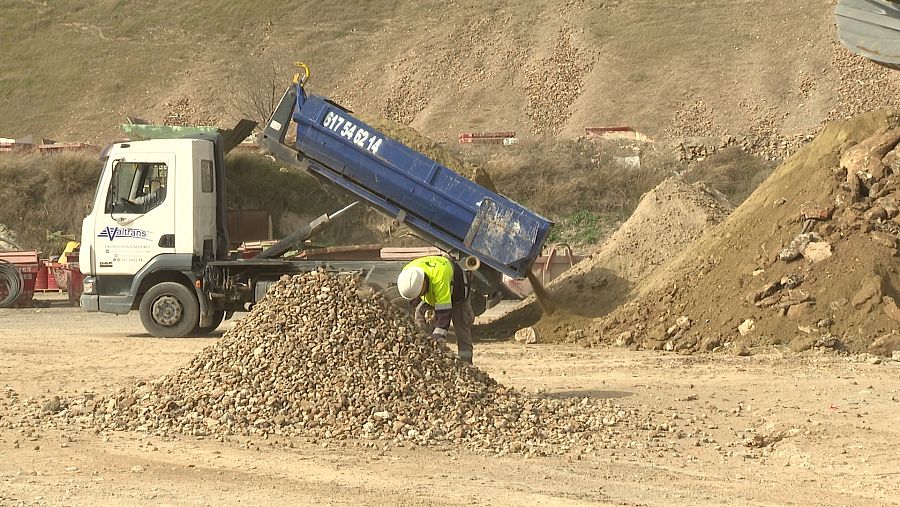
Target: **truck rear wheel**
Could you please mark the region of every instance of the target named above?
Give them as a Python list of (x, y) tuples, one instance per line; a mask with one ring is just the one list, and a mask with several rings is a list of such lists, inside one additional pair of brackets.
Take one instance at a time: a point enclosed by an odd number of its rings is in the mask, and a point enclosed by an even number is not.
[(191, 334), (201, 336), (207, 335), (215, 331), (218, 327), (224, 321), (225, 311), (219, 310), (213, 313), (211, 324), (207, 326), (201, 326), (198, 324), (195, 328)]
[(140, 304), (140, 314), (142, 322), (146, 330), (155, 337), (181, 337), (189, 335), (199, 324), (199, 303), (194, 292), (183, 285), (175, 282), (165, 282), (153, 286), (144, 295)]

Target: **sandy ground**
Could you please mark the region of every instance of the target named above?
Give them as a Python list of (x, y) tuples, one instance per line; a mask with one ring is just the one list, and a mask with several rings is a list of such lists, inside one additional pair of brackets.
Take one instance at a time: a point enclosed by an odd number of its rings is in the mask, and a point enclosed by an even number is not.
[[(657, 409), (702, 430), (701, 434), (674, 440), (669, 448), (648, 450), (642, 441), (627, 449), (600, 449), (592, 455), (561, 457), (484, 456), (463, 451), (332, 442), (314, 442), (303, 439), (255, 441), (237, 437), (223, 442), (187, 437), (166, 440), (138, 433), (19, 428), (14, 424), (0, 424), (0, 505), (363, 505), (569, 505), (592, 504), (627, 505), (900, 505), (900, 363), (821, 355), (787, 356), (775, 351), (746, 357), (695, 356), (540, 345), (527, 346), (506, 342), (477, 344), (476, 363), (505, 384), (551, 395), (614, 398), (625, 408)], [(90, 314), (56, 304), (47, 309), (0, 310), (0, 423), (15, 421), (18, 413), (6, 395), (10, 387), (23, 398), (68, 394), (88, 390), (103, 394), (136, 379), (151, 378), (172, 371), (217, 338), (157, 340), (144, 333), (137, 315), (117, 316)]]

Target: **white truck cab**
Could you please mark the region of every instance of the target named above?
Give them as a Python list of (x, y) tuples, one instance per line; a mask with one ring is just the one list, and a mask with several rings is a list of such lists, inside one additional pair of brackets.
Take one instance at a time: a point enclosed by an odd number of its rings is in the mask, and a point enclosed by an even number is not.
[[(198, 289), (199, 262), (216, 259), (223, 242), (217, 240), (217, 186), (216, 143), (210, 139), (162, 139), (111, 144), (102, 156), (104, 165), (91, 211), (82, 224), (82, 247), (79, 258), (81, 270), (86, 276), (81, 305), (85, 310), (122, 314), (138, 308), (146, 292), (160, 283), (178, 284), (191, 293)], [(183, 325), (169, 332), (176, 334), (188, 333), (201, 322), (204, 298), (191, 294), (199, 303), (186, 309), (184, 301), (164, 297), (150, 303), (149, 312), (158, 325), (178, 321)], [(183, 323), (185, 311), (192, 321), (196, 312), (196, 322)]]

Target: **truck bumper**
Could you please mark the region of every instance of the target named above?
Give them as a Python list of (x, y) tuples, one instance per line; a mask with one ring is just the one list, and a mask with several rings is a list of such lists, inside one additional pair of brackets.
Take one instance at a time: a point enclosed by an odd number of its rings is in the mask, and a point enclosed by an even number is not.
[(94, 295), (82, 294), (79, 301), (81, 307), (84, 311), (91, 312), (99, 312), (99, 295)]
[(127, 296), (104, 296), (93, 294), (91, 295), (82, 295), (80, 298), (80, 305), (83, 310), (90, 312), (112, 313), (120, 315), (130, 313), (133, 300)]
[(105, 313), (113, 313), (119, 315), (128, 314), (131, 310), (133, 302), (133, 298), (127, 296), (99, 296), (99, 311)]

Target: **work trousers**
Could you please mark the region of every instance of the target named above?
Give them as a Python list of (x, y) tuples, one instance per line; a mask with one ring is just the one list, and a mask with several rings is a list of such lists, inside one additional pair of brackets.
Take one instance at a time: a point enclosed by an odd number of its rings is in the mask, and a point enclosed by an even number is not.
[(455, 333), (457, 341), (458, 355), (460, 359), (470, 364), (473, 364), (473, 351), (472, 328), (474, 321), (474, 313), (471, 304), (470, 298), (466, 298), (464, 302), (454, 305), (451, 310), (451, 320)]
[[(451, 309), (451, 321), (456, 337), (457, 342), (458, 356), (461, 360), (471, 364), (473, 363), (473, 351), (472, 328), (474, 321), (474, 312), (472, 308), (470, 299), (466, 298), (464, 301), (453, 305)], [(416, 320), (418, 324), (428, 333), (432, 334), (434, 330), (434, 323), (430, 322), (426, 323), (419, 313)]]

